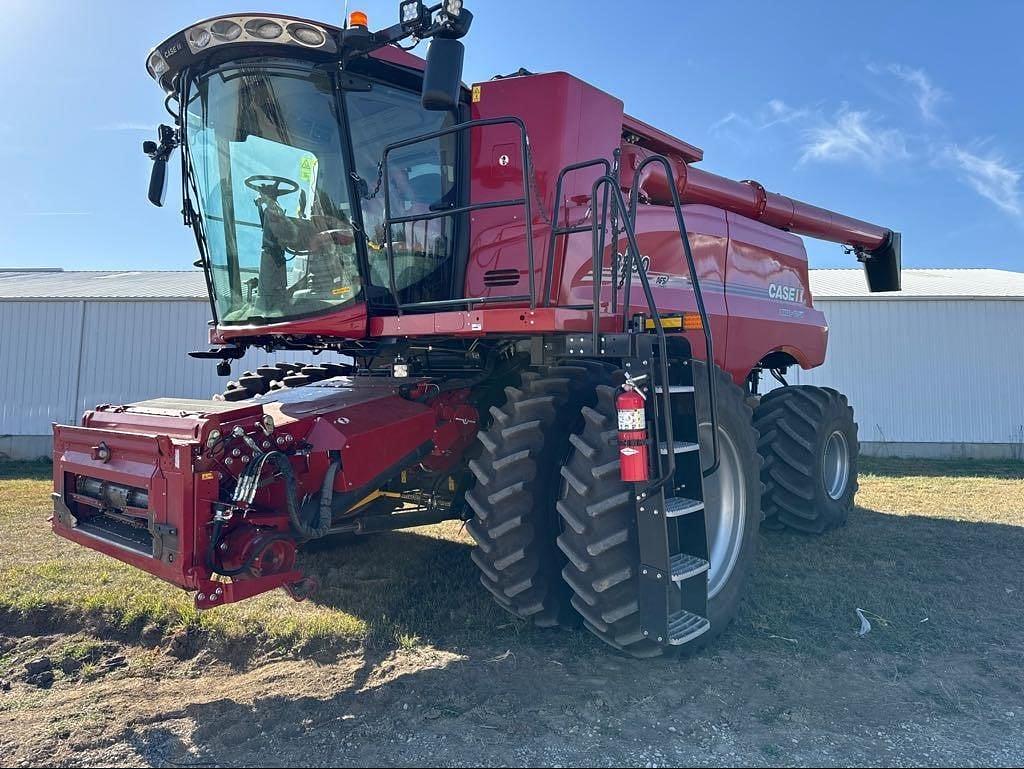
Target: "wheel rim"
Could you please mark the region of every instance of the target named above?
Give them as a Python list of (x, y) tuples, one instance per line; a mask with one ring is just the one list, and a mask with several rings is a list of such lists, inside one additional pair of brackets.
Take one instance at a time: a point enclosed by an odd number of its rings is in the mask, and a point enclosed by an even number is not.
[[(709, 554), (708, 599), (714, 598), (728, 582), (738, 560), (742, 546), (746, 520), (747, 498), (745, 476), (747, 469), (743, 467), (736, 445), (727, 432), (719, 427), (720, 466), (716, 473), (704, 481), (704, 492)], [(705, 424), (701, 426), (703, 434), (710, 433), (710, 425)], [(702, 444), (710, 446), (710, 434)]]
[(845, 493), (849, 477), (849, 447), (845, 435), (840, 431), (835, 431), (830, 435), (825, 444), (823, 462), (823, 481), (826, 493), (834, 500), (839, 500)]

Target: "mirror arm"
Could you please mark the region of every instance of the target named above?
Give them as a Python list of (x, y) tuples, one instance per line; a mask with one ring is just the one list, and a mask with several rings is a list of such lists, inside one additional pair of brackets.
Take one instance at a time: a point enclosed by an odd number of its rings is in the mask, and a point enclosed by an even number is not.
[(167, 161), (174, 149), (180, 146), (180, 135), (178, 130), (162, 123), (158, 128), (158, 133), (159, 143), (151, 141), (147, 141), (143, 143), (143, 152), (154, 161)]

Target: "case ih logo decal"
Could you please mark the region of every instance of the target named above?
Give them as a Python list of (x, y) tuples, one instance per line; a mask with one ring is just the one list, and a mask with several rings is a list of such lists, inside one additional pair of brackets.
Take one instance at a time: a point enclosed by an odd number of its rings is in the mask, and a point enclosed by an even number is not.
[(801, 287), (773, 283), (769, 285), (768, 294), (770, 299), (781, 301), (797, 303), (804, 303), (805, 290)]

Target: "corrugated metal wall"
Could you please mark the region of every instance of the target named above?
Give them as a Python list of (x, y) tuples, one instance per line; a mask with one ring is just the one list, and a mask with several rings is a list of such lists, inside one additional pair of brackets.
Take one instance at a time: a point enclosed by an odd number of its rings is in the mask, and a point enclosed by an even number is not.
[[(887, 301), (819, 301), (832, 329), (827, 363), (816, 371), (795, 373), (790, 381), (833, 386), (848, 394), (856, 410), (862, 440), (877, 442), (972, 443), (1020, 443), (1024, 438), (1024, 307), (1023, 301)], [(76, 421), (83, 411), (103, 402), (128, 402), (163, 395), (205, 398), (223, 389), (225, 381), (216, 376), (212, 362), (189, 359), (186, 352), (205, 347), (209, 306), (199, 301), (16, 301), (0, 303), (0, 435), (49, 435), (51, 422)], [(310, 359), (293, 354), (274, 356), (255, 351), (234, 368), (236, 373), (271, 360)]]
[(834, 387), (847, 394), (855, 409), (862, 441), (884, 442), (979, 443), (1019, 444), (1024, 438), (1024, 301), (1008, 300), (890, 300), (816, 301), (831, 325), (827, 361), (821, 368), (800, 373), (790, 381)]
[[(165, 395), (206, 398), (223, 389), (226, 381), (215, 374), (215, 362), (194, 360), (186, 353), (208, 347), (207, 332), (210, 305), (199, 301), (18, 301), (0, 303), (0, 417), (0, 435), (49, 435), (52, 422), (76, 422), (83, 412), (98, 404), (130, 402)], [(287, 353), (272, 356), (260, 351), (252, 351), (233, 367), (235, 373), (277, 360), (312, 360), (309, 354)]]

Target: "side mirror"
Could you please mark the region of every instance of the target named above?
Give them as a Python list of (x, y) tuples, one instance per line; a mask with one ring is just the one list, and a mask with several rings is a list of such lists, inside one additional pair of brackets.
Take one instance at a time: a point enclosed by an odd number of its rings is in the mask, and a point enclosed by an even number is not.
[(160, 125), (158, 129), (159, 143), (152, 141), (143, 142), (143, 152), (153, 160), (153, 165), (148, 194), (149, 202), (158, 207), (162, 207), (165, 199), (167, 184), (167, 163), (172, 152), (179, 144), (178, 132), (173, 128), (166, 125)]
[(458, 106), (461, 86), (465, 47), (459, 40), (445, 37), (435, 37), (431, 42), (427, 57), (423, 83), (422, 102), (424, 109), (435, 111), (454, 111)]
[(149, 187), (148, 196), (149, 201), (154, 205), (158, 207), (162, 207), (164, 202), (167, 188), (167, 159), (154, 159)]

